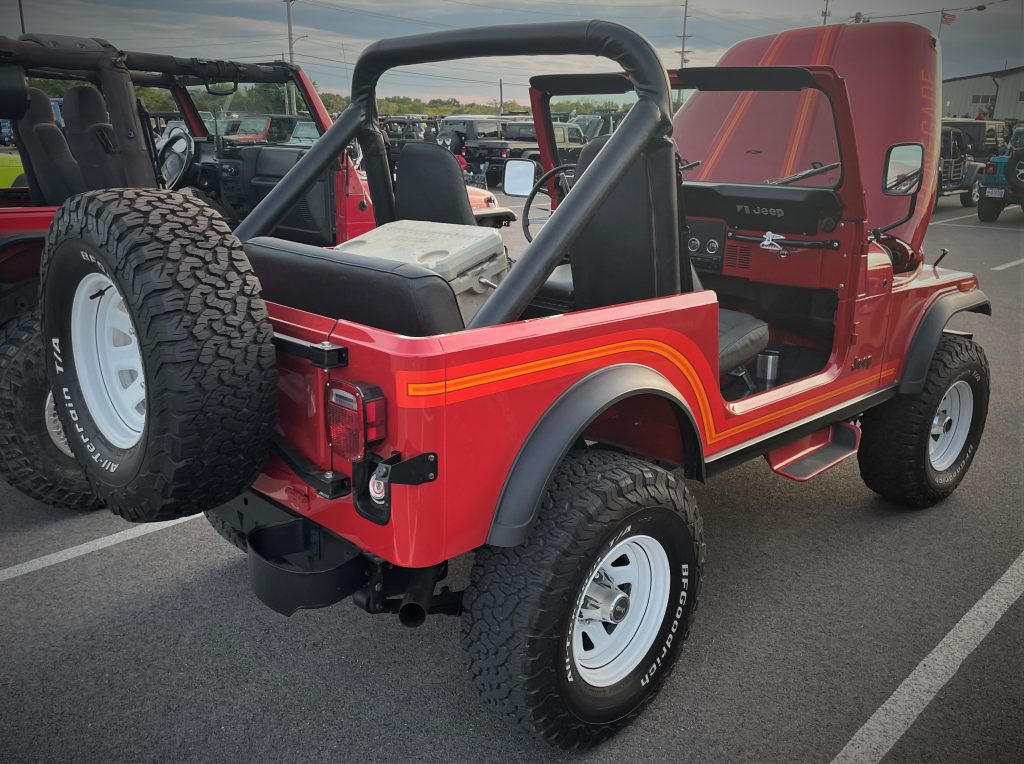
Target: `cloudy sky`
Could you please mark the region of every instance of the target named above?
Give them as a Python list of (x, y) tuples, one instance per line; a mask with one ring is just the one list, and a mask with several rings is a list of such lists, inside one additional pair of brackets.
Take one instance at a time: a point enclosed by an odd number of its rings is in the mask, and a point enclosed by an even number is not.
[[(682, 16), (681, 1), (621, 0), (296, 0), (293, 7), (295, 58), (324, 89), (348, 94), (350, 65), (366, 45), (380, 38), (475, 25), (600, 18), (621, 22), (638, 30), (656, 46), (667, 66), (678, 66)], [(287, 49), (284, 0), (22, 0), (27, 31), (102, 37), (124, 49), (250, 61), (280, 58)], [(499, 79), (504, 81), (506, 99), (526, 100), (526, 82), (533, 73), (608, 70), (608, 63), (598, 59), (494, 59), (468, 60), (396, 70), (381, 81), (381, 94), (489, 101), (497, 98)], [(800, 26), (820, 24), (825, 0), (690, 0), (688, 58), (695, 65), (715, 63), (724, 50), (738, 40)], [(981, 11), (954, 11), (957, 21), (942, 29), (943, 73), (948, 77), (1024, 65), (1024, 0), (1002, 0)], [(877, 19), (895, 14), (919, 14), (903, 18), (937, 29), (941, 0), (830, 0), (831, 22), (845, 21), (858, 11)], [(15, 36), (21, 31), (16, 0), (1, 0), (0, 33)]]

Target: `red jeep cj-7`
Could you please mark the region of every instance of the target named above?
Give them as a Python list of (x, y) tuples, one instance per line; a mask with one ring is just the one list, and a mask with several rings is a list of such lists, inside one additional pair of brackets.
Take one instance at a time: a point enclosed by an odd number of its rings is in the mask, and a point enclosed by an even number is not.
[[(937, 43), (928, 31), (913, 25), (826, 26), (747, 41), (728, 52), (720, 67), (672, 72), (676, 85), (697, 91), (672, 119), (669, 80), (650, 44), (624, 26), (595, 21), (472, 29), (380, 41), (365, 50), (353, 72), (352, 104), (232, 233), (216, 212), (196, 198), (159, 190), (96, 191), (71, 198), (57, 212), (43, 253), (41, 294), (48, 377), (71, 448), (100, 500), (130, 521), (157, 521), (205, 511), (223, 536), (247, 551), (255, 594), (282, 614), (350, 598), (371, 613), (397, 612), (402, 623), (418, 626), (430, 612), (461, 613), (471, 675), (488, 703), (559, 747), (594, 746), (637, 715), (669, 675), (690, 628), (701, 587), (704, 552), (700, 515), (686, 483), (760, 455), (782, 476), (805, 481), (856, 453), (866, 485), (894, 503), (925, 508), (949, 496), (964, 478), (980, 443), (989, 397), (989, 370), (980, 346), (945, 325), (957, 311), (990, 312), (975, 276), (926, 265), (920, 247), (937, 182)], [(418, 172), (428, 172), (434, 194), (410, 214), (409, 146), (393, 179), (375, 108), (375, 84), (388, 68), (450, 59), (457, 56), (587, 54), (609, 57), (625, 72), (585, 86), (634, 90), (637, 101), (612, 137), (587, 144), (574, 169), (571, 189), (519, 260), (510, 268), (498, 232), (474, 225), (458, 165), (439, 145), (416, 144)], [(377, 227), (331, 250), (266, 236), (354, 138), (362, 145)], [(474, 550), (475, 562), (465, 591), (435, 590), (451, 559)], [(525, 194), (534, 182), (533, 166), (508, 162), (508, 190)], [(552, 141), (544, 108), (536, 112), (538, 138)]]

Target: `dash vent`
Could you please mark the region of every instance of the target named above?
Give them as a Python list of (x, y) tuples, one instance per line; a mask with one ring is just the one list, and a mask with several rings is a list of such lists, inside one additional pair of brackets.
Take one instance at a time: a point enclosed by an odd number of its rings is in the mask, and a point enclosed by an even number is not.
[(731, 241), (726, 243), (725, 254), (725, 266), (738, 269), (749, 269), (750, 265), (750, 261), (751, 249), (750, 245)]

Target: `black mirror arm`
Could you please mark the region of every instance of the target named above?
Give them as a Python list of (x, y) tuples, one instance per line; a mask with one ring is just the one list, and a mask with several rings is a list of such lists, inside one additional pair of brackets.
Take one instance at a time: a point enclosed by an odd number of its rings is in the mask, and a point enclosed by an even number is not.
[(916, 204), (920, 189), (911, 196), (911, 200), (908, 212), (903, 218), (880, 228), (876, 228), (872, 230), (872, 235), (877, 239), (882, 234), (891, 230), (909, 221), (913, 216), (916, 209)]

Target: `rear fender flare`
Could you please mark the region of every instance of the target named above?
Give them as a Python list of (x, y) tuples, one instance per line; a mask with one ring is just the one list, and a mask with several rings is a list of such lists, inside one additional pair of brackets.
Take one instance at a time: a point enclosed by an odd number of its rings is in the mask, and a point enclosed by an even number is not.
[(922, 390), (931, 362), (944, 330), (950, 319), (956, 314), (962, 312), (971, 312), (991, 315), (991, 305), (986, 295), (981, 290), (973, 290), (969, 292), (954, 292), (940, 296), (927, 310), (916, 330), (908, 350), (904, 369), (898, 390), (902, 394), (916, 394)]
[(964, 190), (969, 190), (975, 181), (979, 176), (979, 174), (983, 174), (984, 164), (978, 163), (968, 163), (965, 168), (965, 173), (963, 187)]
[(676, 388), (663, 376), (649, 367), (624, 363), (597, 370), (572, 385), (546, 411), (525, 440), (506, 478), (486, 542), (494, 546), (510, 547), (524, 543), (535, 520), (544, 494), (560, 463), (594, 420), (612, 405), (633, 396), (654, 394), (668, 399), (676, 411), (684, 443), (685, 471), (688, 477), (704, 480), (705, 470), (702, 442), (690, 407)]

